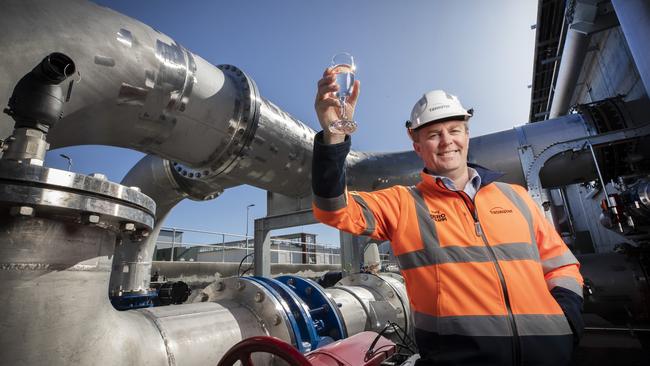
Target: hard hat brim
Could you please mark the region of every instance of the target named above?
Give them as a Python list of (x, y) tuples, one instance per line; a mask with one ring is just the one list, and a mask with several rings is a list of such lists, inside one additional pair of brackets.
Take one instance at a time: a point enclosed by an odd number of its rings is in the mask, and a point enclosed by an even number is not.
[(468, 113), (469, 114), (454, 114), (447, 116), (441, 116), (441, 118), (418, 124), (417, 126), (411, 127), (412, 130), (416, 130), (420, 128), (430, 124), (441, 123), (451, 121), (456, 121), (460, 120), (464, 121), (468, 121), (472, 115)]

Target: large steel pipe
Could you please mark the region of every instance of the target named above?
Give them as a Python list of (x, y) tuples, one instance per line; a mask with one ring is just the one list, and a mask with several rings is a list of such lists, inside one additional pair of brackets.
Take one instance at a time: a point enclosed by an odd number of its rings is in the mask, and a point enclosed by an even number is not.
[(127, 174), (120, 184), (136, 187), (156, 202), (155, 226), (149, 236), (136, 242), (126, 240), (116, 246), (109, 292), (112, 296), (121, 297), (125, 295), (148, 295), (151, 273), (151, 267), (156, 243), (162, 226), (169, 212), (181, 201), (186, 198), (197, 200), (203, 200), (215, 198), (222, 193), (224, 189), (237, 185), (225, 177), (215, 178), (208, 180), (196, 180), (185, 177), (178, 173), (170, 161), (154, 155), (147, 155), (138, 162)]
[[(193, 365), (216, 364), (229, 347), (243, 339), (255, 335), (276, 335), (288, 340), (281, 328), (262, 322), (254, 310), (241, 304), (225, 301), (119, 312), (112, 307), (107, 296), (112, 258), (116, 245), (136, 245), (152, 231), (155, 207), (153, 201), (137, 190), (109, 182), (100, 176), (90, 177), (84, 175), (4, 160), (0, 160), (0, 278), (5, 294), (0, 300), (0, 310), (5, 318), (0, 324), (0, 349), (13, 350), (2, 358), (0, 365), (44, 365), (95, 364), (99, 362), (103, 365)], [(279, 304), (257, 301), (261, 308), (276, 309)], [(242, 295), (247, 299), (254, 299), (255, 291)], [(119, 267), (119, 271), (127, 273), (133, 269)]]
[[(108, 365), (129, 364), (163, 364), (166, 360), (161, 336), (153, 323), (142, 316), (116, 312), (107, 300), (107, 289), (111, 257), (116, 243), (127, 237), (148, 232), (153, 224), (153, 202), (137, 191), (105, 181), (99, 177), (89, 177), (57, 170), (0, 160), (0, 282), (6, 291), (0, 302), (3, 319), (0, 325), (0, 349), (13, 350), (0, 360), (1, 365), (37, 365), (92, 364), (99, 360)], [(135, 345), (143, 340), (159, 347), (145, 349)], [(127, 352), (116, 352), (119, 348)]]
[[(314, 131), (260, 97), (254, 82), (235, 66), (223, 65), (216, 67), (179, 45), (174, 40), (135, 20), (89, 2), (77, 0), (46, 2), (34, 1), (10, 1), (4, 4), (0, 19), (0, 49), (16, 51), (0, 53), (0, 101), (7, 101), (15, 84), (34, 64), (54, 49), (67, 55), (76, 62), (77, 71), (70, 101), (66, 106), (63, 117), (49, 133), (48, 138), (52, 148), (86, 144), (119, 146), (151, 153), (179, 163), (174, 166), (178, 173), (188, 178), (201, 178), (230, 174), (242, 183), (293, 196), (309, 194), (304, 182), (308, 179), (311, 153), (309, 147)], [(0, 115), (0, 139), (9, 136), (14, 122), (6, 115)], [(25, 33), (24, 24), (40, 24)]]

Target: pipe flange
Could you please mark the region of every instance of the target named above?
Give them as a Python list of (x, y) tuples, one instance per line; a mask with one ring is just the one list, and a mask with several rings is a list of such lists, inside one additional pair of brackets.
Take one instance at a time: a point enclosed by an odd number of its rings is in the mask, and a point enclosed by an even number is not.
[(202, 293), (209, 295), (202, 301), (208, 301), (217, 302), (225, 300), (229, 300), (239, 304), (248, 309), (257, 317), (262, 325), (269, 335), (279, 338), (297, 347), (296, 339), (288, 317), (281, 302), (261, 284), (245, 277), (231, 277), (216, 282), (209, 286), (213, 289), (206, 288)]
[(187, 179), (206, 180), (230, 172), (245, 155), (248, 147), (253, 139), (257, 128), (260, 111), (260, 97), (258, 89), (254, 81), (238, 68), (232, 65), (217, 65), (223, 74), (232, 81), (240, 92), (239, 98), (235, 103), (235, 109), (232, 120), (228, 128), (230, 139), (226, 147), (215, 152), (209, 159), (209, 165), (196, 168), (193, 168), (178, 162), (172, 162), (174, 172), (182, 177)]
[(398, 291), (397, 289), (400, 285), (398, 281), (391, 277), (382, 277), (377, 275), (365, 273), (355, 273), (342, 278), (335, 286), (358, 286), (363, 287), (381, 296), (383, 300), (387, 302), (394, 308), (396, 319), (399, 325), (408, 331), (408, 315), (410, 311), (408, 305), (408, 299), (404, 291)]
[(54, 217), (58, 219), (88, 225), (94, 225), (118, 232), (128, 233), (135, 239), (147, 237), (154, 225), (155, 202), (135, 188), (126, 187), (109, 181), (102, 175), (89, 176), (45, 167), (0, 160), (0, 207), (4, 207), (11, 216), (23, 216)]
[(412, 327), (412, 321), (410, 309), (410, 305), (408, 296), (404, 282), (404, 278), (400, 274), (387, 273), (383, 273), (378, 276), (383, 279), (397, 293), (401, 303), (404, 317), (404, 329), (407, 334), (411, 333)]
[(137, 189), (133, 187), (128, 187), (109, 181), (102, 174), (85, 175), (67, 171), (39, 166), (24, 164), (6, 160), (0, 160), (0, 182), (14, 181), (33, 186), (48, 186), (54, 189), (59, 188), (68, 191), (78, 191), (96, 196), (123, 201), (127, 204), (135, 206), (153, 214), (156, 208), (155, 202), (149, 197), (142, 193)]

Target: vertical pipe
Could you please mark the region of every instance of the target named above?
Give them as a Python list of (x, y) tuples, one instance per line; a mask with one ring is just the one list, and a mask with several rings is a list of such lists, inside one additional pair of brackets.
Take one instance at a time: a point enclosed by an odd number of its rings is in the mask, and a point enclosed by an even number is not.
[(646, 0), (612, 0), (611, 2), (614, 8), (631, 53), (646, 90), (646, 95), (650, 96), (650, 48), (648, 35), (650, 34), (650, 2)]
[(254, 274), (257, 276), (271, 276), (271, 244), (270, 231), (265, 223), (266, 218), (254, 219), (254, 250), (256, 254), (254, 257)]
[(552, 101), (550, 113), (548, 118), (553, 119), (567, 114), (569, 107), (584, 60), (589, 45), (590, 37), (575, 30), (569, 28), (566, 38), (559, 70)]
[(174, 260), (174, 250), (175, 244), (176, 230), (174, 227), (172, 230), (172, 237), (171, 250), (170, 261), (173, 262)]

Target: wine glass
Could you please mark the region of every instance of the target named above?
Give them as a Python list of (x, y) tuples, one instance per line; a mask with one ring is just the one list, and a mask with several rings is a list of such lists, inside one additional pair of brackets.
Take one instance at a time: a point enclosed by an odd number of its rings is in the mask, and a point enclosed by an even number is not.
[(339, 100), (341, 106), (340, 113), (340, 119), (333, 122), (329, 125), (329, 131), (338, 134), (350, 134), (357, 130), (357, 124), (352, 120), (352, 116), (346, 115), (346, 99), (351, 95), (355, 79), (355, 74), (356, 68), (353, 56), (348, 53), (344, 52), (335, 55), (332, 59), (331, 64), (332, 70), (336, 75), (336, 82), (339, 88), (335, 95)]

